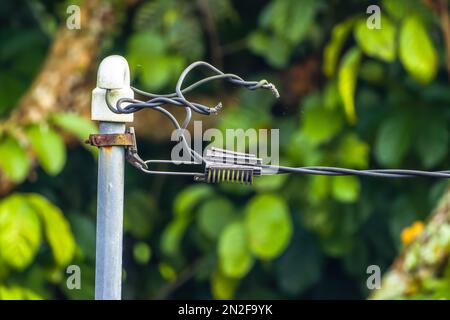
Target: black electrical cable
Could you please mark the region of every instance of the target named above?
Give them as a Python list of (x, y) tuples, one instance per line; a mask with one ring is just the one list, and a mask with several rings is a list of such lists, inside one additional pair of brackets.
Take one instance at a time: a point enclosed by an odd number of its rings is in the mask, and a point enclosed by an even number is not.
[[(266, 80), (256, 81), (246, 81), (234, 74), (226, 74), (206, 62), (200, 61), (191, 64), (184, 70), (180, 76), (176, 86), (176, 92), (169, 94), (157, 94), (146, 92), (137, 88), (131, 87), (133, 91), (143, 96), (152, 98), (146, 101), (141, 101), (134, 99), (124, 98), (117, 100), (115, 109), (112, 107), (109, 98), (109, 92), (107, 92), (106, 99), (108, 106), (112, 112), (119, 113), (133, 113), (145, 108), (151, 108), (155, 106), (161, 106), (165, 104), (170, 104), (179, 106), (183, 106), (201, 114), (206, 114), (217, 113), (223, 105), (219, 102), (216, 106), (211, 108), (201, 104), (188, 101), (184, 96), (184, 93), (187, 93), (204, 84), (216, 80), (226, 80), (236, 85), (245, 87), (250, 90), (255, 90), (261, 88), (270, 90), (278, 98), (279, 94), (275, 86)], [(184, 89), (181, 88), (186, 77), (192, 70), (201, 67), (205, 67), (218, 75), (208, 77), (194, 83)], [(189, 123), (190, 119), (189, 111), (183, 123)], [(124, 103), (129, 103), (125, 108), (120, 106)], [(182, 128), (186, 128), (183, 124)]]
[[(187, 128), (192, 116), (192, 110), (198, 113), (206, 115), (213, 113), (217, 113), (223, 105), (219, 102), (215, 107), (211, 108), (201, 104), (188, 101), (183, 94), (188, 92), (208, 82), (216, 80), (227, 80), (233, 84), (245, 87), (250, 90), (255, 90), (261, 88), (271, 90), (276, 97), (280, 97), (274, 85), (265, 80), (257, 81), (246, 81), (234, 74), (225, 74), (213, 66), (203, 61), (199, 61), (193, 63), (186, 68), (180, 76), (176, 86), (176, 92), (169, 94), (156, 94), (147, 92), (131, 87), (133, 91), (143, 96), (150, 97), (149, 101), (142, 101), (130, 98), (122, 98), (117, 100), (115, 107), (111, 106), (110, 95), (111, 90), (106, 90), (105, 100), (108, 108), (114, 113), (134, 113), (145, 108), (154, 109), (162, 113), (171, 120), (177, 130), (183, 130)], [(218, 74), (198, 81), (181, 90), (183, 83), (189, 72), (198, 67), (204, 67)], [(182, 125), (179, 125), (172, 113), (161, 107), (166, 104), (169, 104), (177, 106), (184, 107), (186, 111), (186, 115)], [(203, 157), (190, 148), (185, 138), (183, 132), (180, 138), (187, 149), (197, 161), (205, 162)], [(122, 107), (125, 102), (126, 106)]]
[[(134, 113), (147, 108), (156, 110), (167, 116), (177, 130), (185, 130), (190, 122), (192, 115), (192, 111), (205, 115), (216, 114), (222, 106), (220, 102), (214, 107), (209, 107), (202, 104), (188, 101), (183, 95), (206, 83), (217, 80), (225, 80), (236, 85), (244, 87), (250, 90), (255, 90), (261, 88), (270, 90), (278, 99), (279, 94), (275, 86), (265, 80), (257, 81), (246, 81), (234, 74), (227, 74), (207, 63), (202, 61), (198, 61), (191, 64), (182, 72), (177, 82), (174, 93), (166, 94), (157, 94), (151, 93), (132, 87), (131, 88), (134, 92), (150, 99), (146, 101), (142, 101), (130, 98), (121, 98), (116, 101), (115, 107), (112, 106), (109, 95), (111, 90), (107, 90), (105, 98), (108, 108), (115, 113)], [(317, 166), (299, 167), (294, 167), (267, 165), (261, 165), (261, 168), (265, 169), (267, 174), (301, 173), (302, 174), (337, 176), (360, 176), (390, 178), (412, 178), (417, 177), (440, 178), (450, 178), (450, 171), (431, 171), (396, 169), (378, 169), (360, 170), (345, 168)], [(188, 74), (193, 70), (202, 67), (217, 74), (200, 80), (182, 89), (183, 84)], [(174, 115), (161, 106), (168, 104), (184, 108), (186, 112), (186, 115), (182, 125), (179, 124)], [(200, 163), (205, 163), (203, 157), (193, 150), (189, 145), (182, 131), (179, 137), (194, 159)], [(180, 172), (152, 171), (142, 168), (141, 170), (147, 173), (191, 175), (196, 175), (199, 173), (191, 172)], [(146, 160), (145, 164), (156, 163), (167, 163), (171, 161), (167, 160)]]
[(283, 166), (263, 165), (262, 168), (270, 170), (270, 172), (278, 174), (283, 173), (299, 173), (317, 175), (344, 176), (352, 175), (357, 176), (382, 177), (387, 178), (409, 178), (418, 177), (441, 178), (450, 178), (450, 171), (427, 171), (417, 170), (395, 169), (379, 169), (361, 170), (333, 167), (289, 167)]

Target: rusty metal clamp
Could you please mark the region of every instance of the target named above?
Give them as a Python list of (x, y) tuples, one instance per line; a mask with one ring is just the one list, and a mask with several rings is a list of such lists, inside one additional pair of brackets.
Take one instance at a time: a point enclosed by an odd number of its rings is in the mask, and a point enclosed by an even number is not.
[(87, 144), (98, 147), (119, 146), (131, 146), (133, 143), (133, 138), (131, 134), (127, 133), (121, 134), (91, 134), (85, 142)]
[(135, 167), (141, 170), (144, 169), (148, 169), (148, 167), (144, 160), (138, 155), (138, 153), (136, 139), (134, 127), (131, 127), (127, 128), (127, 134), (129, 134), (132, 138), (132, 143), (131, 145), (127, 147), (125, 156), (128, 162)]
[(144, 169), (148, 169), (147, 165), (144, 160), (141, 159), (137, 152), (137, 147), (135, 134), (134, 127), (127, 128), (126, 133), (116, 134), (91, 134), (85, 143), (98, 147), (123, 146), (125, 147), (125, 156), (128, 162), (135, 167), (141, 170)]

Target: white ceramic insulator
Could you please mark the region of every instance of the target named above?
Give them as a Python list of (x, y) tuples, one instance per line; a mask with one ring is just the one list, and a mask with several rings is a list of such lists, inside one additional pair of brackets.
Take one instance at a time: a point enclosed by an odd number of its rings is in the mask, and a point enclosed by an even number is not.
[[(130, 72), (128, 64), (124, 57), (117, 55), (113, 55), (105, 58), (101, 63), (98, 70), (97, 79), (97, 86), (92, 92), (91, 115), (91, 119), (96, 121), (115, 122), (133, 122), (134, 118), (134, 114), (118, 114), (111, 111), (108, 107), (105, 100), (106, 90), (110, 90), (109, 99), (113, 107), (115, 107), (117, 100), (123, 98), (134, 98), (134, 93), (130, 86)], [(121, 105), (125, 106), (126, 104)]]

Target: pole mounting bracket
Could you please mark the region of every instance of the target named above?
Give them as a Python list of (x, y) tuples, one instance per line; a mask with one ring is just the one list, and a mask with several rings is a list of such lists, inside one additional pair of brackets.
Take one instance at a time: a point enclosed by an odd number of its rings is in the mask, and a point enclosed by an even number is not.
[(88, 139), (84, 142), (87, 144), (98, 147), (119, 146), (133, 146), (134, 142), (134, 134), (128, 133), (110, 134), (90, 134)]
[(125, 133), (113, 134), (90, 134), (88, 138), (85, 143), (93, 146), (100, 147), (121, 146), (125, 147), (125, 156), (128, 162), (139, 169), (148, 169), (147, 165), (144, 160), (142, 160), (138, 154), (135, 134), (134, 127), (129, 127)]

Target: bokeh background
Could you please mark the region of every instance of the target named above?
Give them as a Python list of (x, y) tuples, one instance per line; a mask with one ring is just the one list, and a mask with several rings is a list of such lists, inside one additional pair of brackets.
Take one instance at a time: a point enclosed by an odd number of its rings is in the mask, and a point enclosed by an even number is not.
[[(277, 85), (282, 97), (277, 100), (267, 91), (248, 92), (223, 82), (205, 86), (190, 94), (190, 99), (213, 105), (222, 100), (224, 107), (218, 116), (200, 117), (204, 128), (280, 128), (280, 156), (283, 164), (294, 166), (321, 165), (355, 168), (400, 168), (440, 170), (449, 169), (448, 137), (450, 113), (450, 21), (446, 0), (387, 0), (383, 1), (341, 0), (280, 0), (258, 1), (207, 0), (27, 1), (1, 1), (0, 6), (0, 299), (92, 299), (94, 292), (96, 197), (96, 151), (81, 142), (98, 127), (89, 120), (91, 90), (95, 87), (96, 70), (101, 59), (110, 54), (121, 54), (128, 58), (135, 87), (159, 93), (172, 92), (179, 73), (192, 61), (205, 60), (227, 72), (236, 73), (251, 81), (265, 78)], [(145, 176), (127, 164), (124, 219), (123, 292), (124, 299), (220, 298), (281, 299), (450, 298), (450, 272), (448, 260), (450, 248), (450, 203), (446, 180), (419, 179), (409, 180), (291, 175), (280, 175), (257, 179), (253, 186), (196, 184), (189, 178)], [(143, 111), (134, 116), (140, 152), (144, 158), (170, 158), (170, 123), (153, 111)], [(379, 265), (384, 276), (381, 289), (370, 292), (366, 284), (369, 265)], [(67, 290), (66, 266), (75, 264), (81, 267), (81, 290)], [(66, 27), (67, 7), (73, 3), (81, 8), (81, 30), (70, 30)], [(381, 7), (381, 29), (370, 30), (366, 25), (368, 5)], [(197, 72), (189, 81), (199, 80), (204, 74)]]

